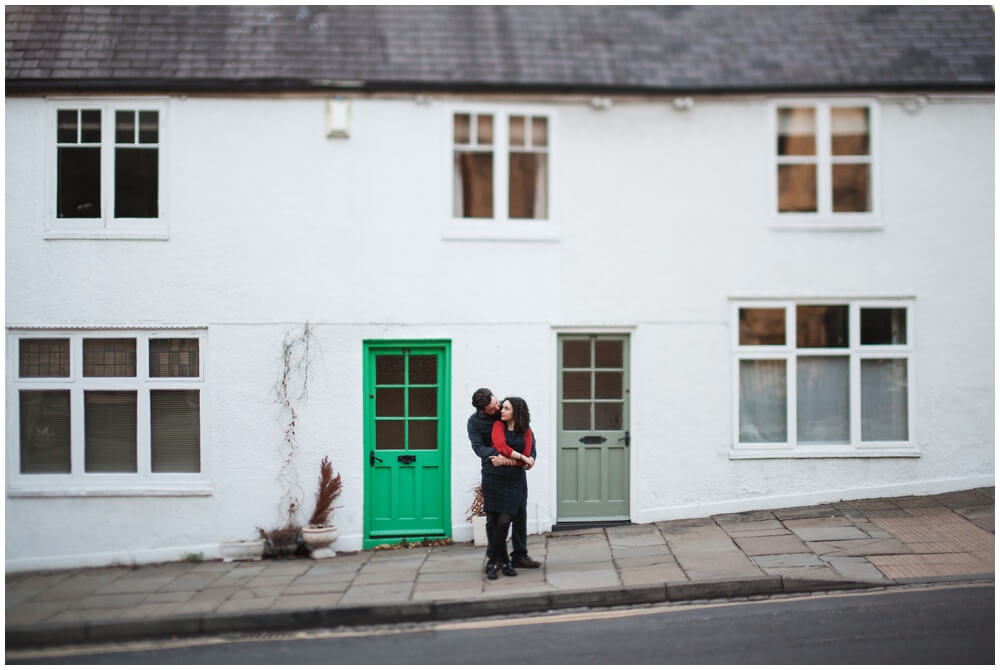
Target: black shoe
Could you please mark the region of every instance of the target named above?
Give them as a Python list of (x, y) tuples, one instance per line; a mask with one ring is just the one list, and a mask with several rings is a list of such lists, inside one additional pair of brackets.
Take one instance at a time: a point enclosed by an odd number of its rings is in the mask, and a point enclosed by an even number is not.
[(517, 572), (514, 568), (510, 561), (503, 563), (502, 568), (503, 575), (514, 577), (512, 576), (517, 576)]
[(525, 555), (521, 555), (513, 560), (513, 565), (517, 568), (537, 568), (541, 566), (540, 562), (536, 561)]
[(488, 579), (492, 580), (496, 580), (498, 577), (496, 564), (493, 562), (488, 562), (486, 565), (485, 572)]

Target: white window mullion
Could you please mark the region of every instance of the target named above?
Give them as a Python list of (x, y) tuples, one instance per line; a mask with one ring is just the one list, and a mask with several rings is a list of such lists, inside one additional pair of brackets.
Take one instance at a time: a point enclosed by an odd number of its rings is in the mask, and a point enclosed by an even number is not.
[(788, 439), (788, 445), (793, 448), (798, 447), (797, 410), (797, 356), (794, 352), (788, 356), (786, 365), (787, 369), (787, 393), (788, 401), (787, 405)]
[(787, 435), (789, 447), (796, 448), (798, 443), (797, 416), (797, 329), (796, 304), (792, 302), (784, 303), (786, 319), (786, 344), (787, 352), (786, 363), (787, 377), (786, 381), (787, 405)]
[(151, 472), (151, 440), (150, 407), (149, 358), (149, 333), (136, 335), (136, 379), (138, 383), (137, 398), (137, 432), (136, 436), (137, 460), (137, 471), (141, 479), (148, 478)]
[(816, 105), (817, 131), (817, 162), (818, 214), (823, 215), (828, 215), (832, 213), (832, 192), (831, 157), (832, 151), (831, 140), (830, 105)]
[(113, 208), (114, 204), (114, 144), (115, 140), (112, 109), (105, 104), (101, 109), (101, 191), (102, 213), (105, 231), (109, 231), (113, 228), (112, 224), (114, 216)]
[(85, 474), (85, 443), (86, 439), (85, 426), (85, 414), (84, 389), (82, 385), (77, 385), (70, 391), (71, 461), (71, 475), (74, 480), (81, 480)]
[[(508, 114), (497, 112), (494, 117), (494, 208), (497, 221), (507, 221), (509, 217), (509, 197), (508, 193), (509, 185), (508, 181), (509, 163)], [(530, 116), (526, 122), (530, 122)]]
[(150, 412), (150, 397), (148, 385), (142, 385), (137, 391), (137, 428), (136, 432), (137, 464), (137, 473), (141, 479), (149, 479), (151, 472), (151, 435)]

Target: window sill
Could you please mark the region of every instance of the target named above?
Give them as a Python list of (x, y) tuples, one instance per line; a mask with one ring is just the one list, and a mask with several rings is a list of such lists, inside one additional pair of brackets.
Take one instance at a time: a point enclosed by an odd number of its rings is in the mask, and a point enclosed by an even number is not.
[(103, 227), (89, 227), (57, 225), (47, 228), (44, 234), (44, 239), (49, 240), (169, 240), (168, 228), (165, 223), (157, 223), (152, 225), (144, 224), (117, 225), (110, 229)]
[(458, 220), (449, 220), (442, 228), (442, 239), (448, 241), (498, 241), (521, 242), (560, 242), (560, 232), (558, 226), (551, 221), (491, 220)]
[(737, 447), (729, 450), (729, 460), (779, 459), (840, 458), (918, 458), (922, 455), (920, 450), (916, 447), (910, 446), (888, 447), (884, 446), (874, 447), (853, 447), (848, 445), (840, 446), (829, 445), (809, 448), (769, 447), (756, 448), (748, 447)]
[(870, 214), (845, 214), (833, 216), (829, 215), (806, 215), (793, 214), (789, 215), (780, 215), (768, 226), (771, 230), (781, 232), (880, 232), (885, 229), (880, 218)]
[(139, 485), (133, 486), (111, 485), (104, 486), (98, 485), (79, 486), (75, 485), (27, 486), (7, 486), (7, 498), (48, 498), (93, 497), (97, 498), (112, 497), (181, 497), (212, 496), (213, 490), (209, 484), (192, 484), (190, 485)]

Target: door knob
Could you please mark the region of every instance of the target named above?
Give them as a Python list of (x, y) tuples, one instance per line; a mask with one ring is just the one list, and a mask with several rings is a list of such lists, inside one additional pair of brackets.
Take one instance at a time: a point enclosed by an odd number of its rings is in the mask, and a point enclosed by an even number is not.
[(380, 463), (384, 462), (380, 458), (376, 457), (373, 451), (371, 452), (370, 453), (370, 465), (374, 467), (376, 460)]

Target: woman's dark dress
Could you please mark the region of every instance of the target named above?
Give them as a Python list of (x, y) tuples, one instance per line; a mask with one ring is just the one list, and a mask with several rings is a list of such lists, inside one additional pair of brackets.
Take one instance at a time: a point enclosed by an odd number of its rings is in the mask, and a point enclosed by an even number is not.
[[(493, 466), (489, 459), (483, 459), (482, 480), (484, 511), (488, 513), (515, 515), (527, 500), (527, 486), (526, 473), (521, 467), (511, 466)], [(516, 451), (523, 453), (525, 446), (525, 435), (504, 429), (505, 443)], [(532, 458), (536, 452), (537, 435), (532, 434)]]

